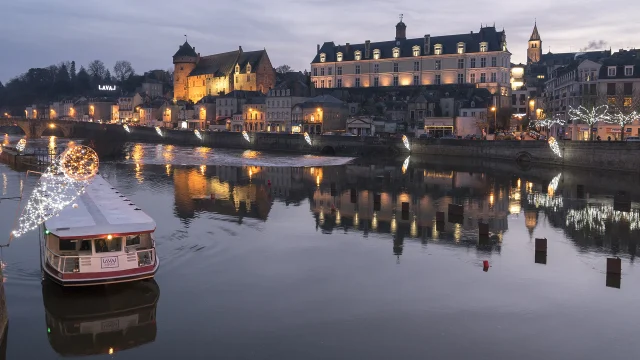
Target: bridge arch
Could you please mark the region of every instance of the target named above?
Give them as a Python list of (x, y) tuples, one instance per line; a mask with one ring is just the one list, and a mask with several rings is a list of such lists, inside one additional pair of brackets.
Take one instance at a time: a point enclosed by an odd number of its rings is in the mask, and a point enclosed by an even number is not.
[(525, 151), (521, 151), (517, 153), (516, 152), (515, 158), (516, 162), (531, 162), (533, 159), (533, 157), (529, 152)]
[(324, 146), (321, 150), (321, 154), (326, 155), (336, 155), (336, 152), (333, 146)]
[(49, 136), (53, 136), (67, 138), (69, 137), (68, 131), (66, 131), (66, 127), (56, 126), (54, 127), (45, 127), (42, 129), (37, 131), (42, 133), (38, 134), (33, 134), (36, 135), (40, 135), (35, 137)]

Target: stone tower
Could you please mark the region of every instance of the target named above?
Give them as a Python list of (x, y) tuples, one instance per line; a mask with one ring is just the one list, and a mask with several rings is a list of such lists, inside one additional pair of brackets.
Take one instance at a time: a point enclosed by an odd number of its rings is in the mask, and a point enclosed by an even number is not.
[(541, 60), (542, 52), (542, 43), (537, 27), (537, 22), (536, 22), (531, 36), (528, 42), (527, 59), (527, 64), (533, 64), (537, 63)]
[(403, 16), (401, 13), (399, 23), (397, 23), (396, 28), (396, 35), (395, 40), (397, 41), (402, 40), (406, 40), (406, 26), (404, 22), (402, 20)]
[(174, 71), (174, 100), (189, 100), (188, 87), (188, 76), (197, 65), (199, 58), (199, 54), (195, 52), (195, 48), (191, 46), (186, 40), (185, 43), (179, 47), (179, 50), (173, 55)]

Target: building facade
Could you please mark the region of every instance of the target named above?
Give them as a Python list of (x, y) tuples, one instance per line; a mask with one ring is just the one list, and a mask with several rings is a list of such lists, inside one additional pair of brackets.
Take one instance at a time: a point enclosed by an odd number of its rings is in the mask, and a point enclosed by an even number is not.
[(285, 132), (290, 133), (292, 129), (292, 107), (309, 99), (308, 97), (292, 96), (292, 91), (285, 86), (283, 86), (269, 91), (266, 99), (267, 111), (267, 120), (269, 132)]
[(401, 20), (396, 26), (395, 40), (379, 42), (366, 41), (358, 44), (337, 45), (333, 42), (326, 42), (321, 46), (317, 45), (317, 53), (311, 64), (311, 80), (316, 88), (387, 87), (452, 84), (475, 84), (475, 86), (488, 88), (494, 96), (498, 97), (498, 105), (506, 107), (510, 105), (507, 98), (510, 94), (510, 61), (511, 55), (507, 49), (506, 36), (504, 31), (498, 31), (493, 27), (484, 27), (477, 33), (431, 37), (429, 34), (421, 38), (406, 39), (406, 26)]
[(226, 94), (235, 90), (259, 91), (265, 93), (275, 86), (275, 72), (267, 54), (266, 50), (244, 52), (241, 47), (234, 51), (201, 57), (189, 43), (185, 42), (173, 56), (174, 70), (174, 99), (179, 100), (189, 100), (195, 103), (204, 97), (210, 95)]

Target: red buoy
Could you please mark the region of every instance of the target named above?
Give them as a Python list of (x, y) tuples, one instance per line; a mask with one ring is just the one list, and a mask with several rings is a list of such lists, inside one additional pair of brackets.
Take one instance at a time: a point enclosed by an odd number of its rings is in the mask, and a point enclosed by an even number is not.
[(488, 271), (489, 267), (490, 267), (489, 262), (488, 260), (484, 260), (483, 263), (483, 269), (485, 272)]

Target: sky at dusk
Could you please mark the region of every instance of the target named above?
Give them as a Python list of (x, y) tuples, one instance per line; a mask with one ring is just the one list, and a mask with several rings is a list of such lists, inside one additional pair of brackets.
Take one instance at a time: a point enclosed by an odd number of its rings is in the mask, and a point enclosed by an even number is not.
[(600, 49), (640, 48), (640, 22), (633, 18), (640, 10), (640, 2), (633, 0), (586, 1), (568, 0), (511, 1), (409, 0), (400, 1), (364, 0), (240, 0), (228, 1), (110, 0), (3, 0), (0, 33), (0, 78), (3, 83), (33, 67), (43, 67), (61, 62), (75, 60), (78, 68), (100, 58), (111, 70), (116, 60), (129, 60), (138, 74), (153, 69), (166, 69), (172, 67), (171, 59), (187, 33), (189, 42), (202, 56), (237, 49), (240, 44), (245, 51), (267, 48), (273, 67), (286, 63), (296, 70), (308, 69), (316, 51), (316, 44), (331, 40), (338, 44), (393, 40), (399, 13), (404, 14), (408, 38), (477, 32), (482, 24), (495, 25), (499, 30), (506, 29), (508, 47), (514, 63), (526, 61), (527, 40), (531, 34), (535, 17), (543, 42), (543, 53), (577, 51), (591, 43), (598, 43)]

